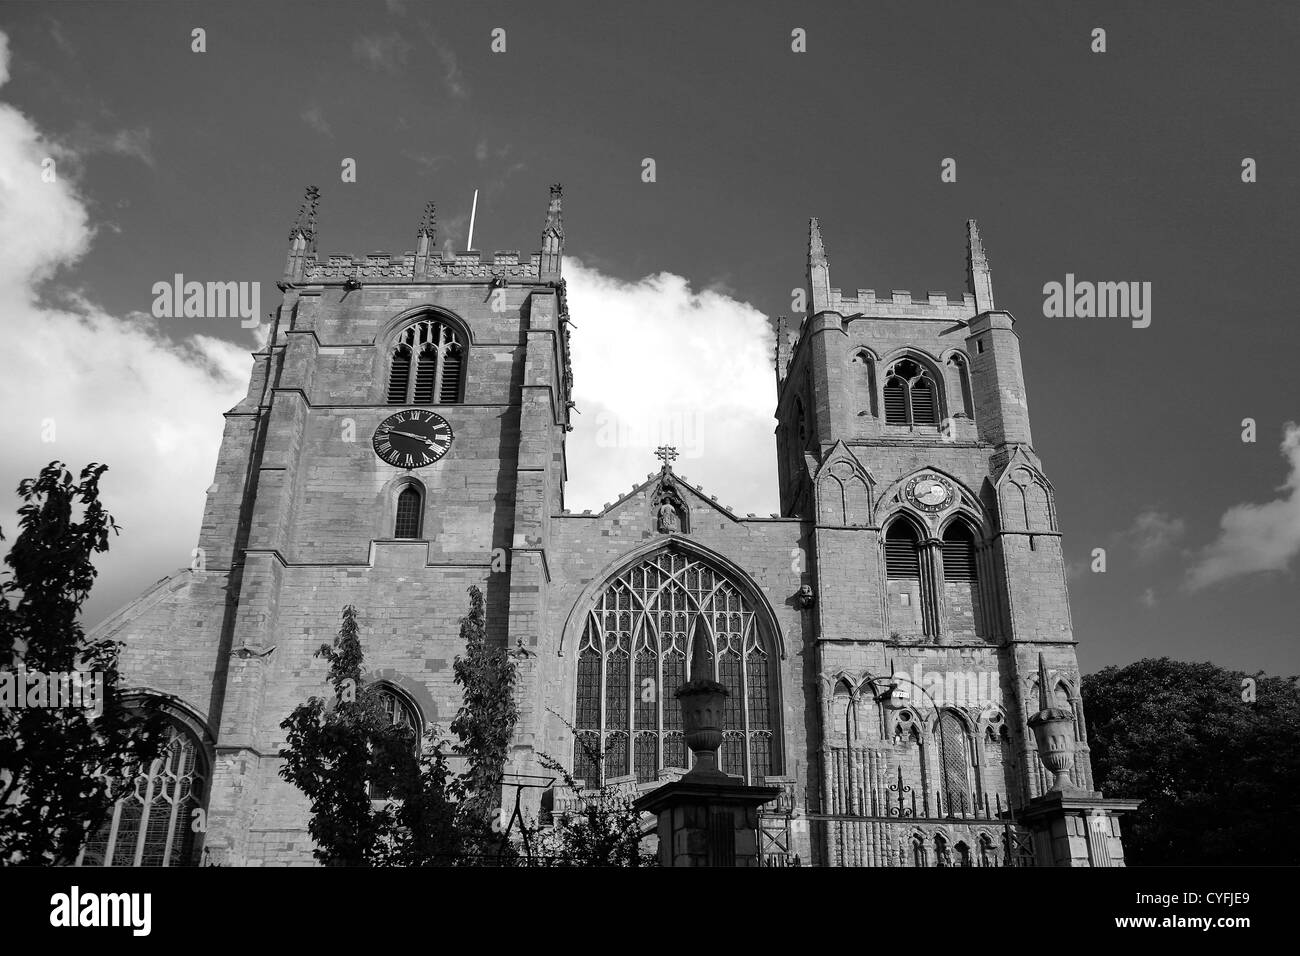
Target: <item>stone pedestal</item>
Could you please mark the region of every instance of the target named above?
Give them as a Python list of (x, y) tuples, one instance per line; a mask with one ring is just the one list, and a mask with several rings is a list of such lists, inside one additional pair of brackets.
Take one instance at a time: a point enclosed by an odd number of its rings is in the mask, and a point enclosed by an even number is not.
[(1016, 813), (1017, 821), (1030, 829), (1033, 835), (1036, 862), (1038, 866), (1085, 867), (1117, 867), (1125, 865), (1124, 855), (1118, 819), (1121, 814), (1136, 809), (1142, 801), (1102, 797), (1101, 793), (1093, 791), (1068, 791), (1052, 790), (1032, 800)]
[(664, 785), (638, 799), (635, 804), (636, 810), (658, 814), (659, 861), (661, 866), (694, 867), (710, 866), (753, 867), (761, 865), (758, 837), (759, 807), (780, 797), (781, 788), (746, 786), (737, 778), (714, 772), (692, 779), (691, 775)]

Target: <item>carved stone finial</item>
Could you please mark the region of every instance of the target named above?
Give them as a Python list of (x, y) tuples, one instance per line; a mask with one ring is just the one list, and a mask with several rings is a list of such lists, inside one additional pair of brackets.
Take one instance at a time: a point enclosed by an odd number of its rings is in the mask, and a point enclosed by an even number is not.
[(320, 190), (313, 185), (307, 188), (303, 202), (300, 206), (294, 225), (289, 235), (290, 240), (301, 236), (309, 240), (314, 239), (316, 229)]
[(709, 651), (709, 638), (702, 619), (697, 621), (692, 638), (691, 651), (691, 671), (690, 676), (692, 680), (712, 679), (711, 655)]
[(976, 220), (967, 221), (968, 244), (967, 269), (967, 281), (968, 291), (976, 298), (976, 310), (980, 313), (993, 310), (994, 306), (991, 279), (991, 271)]
[(562, 218), (562, 184), (556, 183), (550, 186), (550, 201), (548, 206), (547, 217), (543, 232), (543, 236), (552, 235), (562, 238), (564, 234)]
[(968, 244), (971, 263), (976, 266), (988, 267), (988, 261), (979, 231), (977, 221), (968, 219)]
[(810, 298), (807, 304), (809, 316), (830, 309), (830, 284), (828, 259), (817, 218), (811, 218), (809, 225), (808, 260), (807, 267), (808, 288)]
[(810, 264), (827, 264), (826, 253), (818, 219), (813, 216), (810, 220), (809, 231), (809, 244), (808, 255)]
[(436, 204), (433, 200), (426, 203), (417, 236), (429, 238), (432, 242), (436, 235)]

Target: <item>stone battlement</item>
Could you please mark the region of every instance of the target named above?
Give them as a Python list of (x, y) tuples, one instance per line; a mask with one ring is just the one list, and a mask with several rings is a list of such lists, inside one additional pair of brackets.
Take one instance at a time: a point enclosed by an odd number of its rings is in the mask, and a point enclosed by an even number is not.
[(342, 283), (351, 280), (375, 282), (480, 281), (507, 280), (540, 281), (541, 253), (535, 253), (522, 263), (518, 251), (498, 251), (488, 255), (475, 251), (459, 252), (452, 256), (437, 254), (422, 257), (409, 251), (397, 256), (379, 252), (357, 257), (349, 255), (329, 255), (322, 260), (308, 255), (304, 264), (302, 281), (310, 283)]
[(966, 320), (976, 314), (975, 296), (969, 292), (955, 298), (941, 292), (928, 292), (924, 298), (916, 297), (906, 290), (892, 290), (888, 297), (879, 297), (873, 289), (857, 289), (855, 298), (846, 296), (837, 287), (829, 290), (829, 310), (838, 312), (847, 317), (861, 312), (867, 317), (936, 319), (949, 320), (957, 319)]

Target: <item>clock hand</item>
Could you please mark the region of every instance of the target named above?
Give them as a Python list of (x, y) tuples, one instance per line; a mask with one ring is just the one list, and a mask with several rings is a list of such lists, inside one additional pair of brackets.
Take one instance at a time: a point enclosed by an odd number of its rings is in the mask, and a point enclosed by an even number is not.
[(422, 441), (428, 442), (431, 440), (423, 436), (394, 429), (390, 433)]

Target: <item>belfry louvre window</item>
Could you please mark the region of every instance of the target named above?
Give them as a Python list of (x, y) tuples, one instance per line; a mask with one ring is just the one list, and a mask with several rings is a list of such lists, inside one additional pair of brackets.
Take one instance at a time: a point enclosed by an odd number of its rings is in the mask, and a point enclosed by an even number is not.
[(704, 561), (670, 548), (634, 566), (610, 581), (589, 612), (578, 648), (575, 724), (574, 776), (594, 788), (609, 779), (634, 774), (638, 782), (653, 781), (664, 768), (687, 769), (690, 756), (683, 739), (681, 707), (674, 693), (693, 675), (688, 673), (693, 638), (700, 632), (710, 653), (711, 677), (727, 687), (721, 769), (752, 782), (779, 771), (775, 713), (779, 703), (772, 675), (773, 655), (752, 607), (737, 585)]
[(920, 575), (918, 546), (913, 528), (905, 521), (899, 519), (892, 524), (887, 534), (885, 543), (886, 573), (888, 578), (899, 579), (919, 579)]
[(417, 488), (411, 485), (406, 485), (398, 495), (395, 520), (394, 537), (400, 539), (417, 539), (420, 534), (422, 496)]
[(974, 582), (976, 578), (976, 570), (974, 544), (970, 530), (960, 521), (952, 523), (944, 534), (942, 543), (943, 565), (945, 580), (957, 582)]
[(114, 804), (106, 821), (84, 846), (77, 862), (83, 866), (132, 866), (155, 867), (195, 865), (196, 835), (193, 828), (194, 810), (201, 808), (208, 777), (206, 758), (197, 739), (178, 723), (173, 723), (163, 754), (136, 776), (134, 783)]
[(937, 425), (940, 417), (940, 405), (937, 384), (930, 371), (913, 360), (903, 359), (892, 364), (887, 372), (884, 390), (885, 420), (887, 424), (908, 426), (923, 425)]
[(388, 404), (454, 404), (462, 400), (465, 347), (459, 332), (447, 322), (434, 318), (425, 318), (407, 327), (398, 334), (391, 351), (387, 399)]

